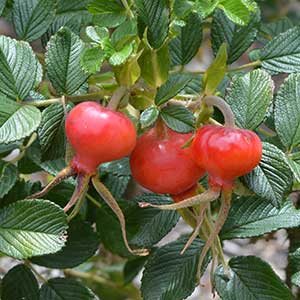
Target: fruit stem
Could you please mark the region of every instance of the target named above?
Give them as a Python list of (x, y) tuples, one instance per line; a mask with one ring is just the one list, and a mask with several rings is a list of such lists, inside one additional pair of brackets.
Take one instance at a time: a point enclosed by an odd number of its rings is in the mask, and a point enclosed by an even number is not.
[(149, 251), (146, 249), (133, 249), (130, 247), (127, 239), (126, 228), (125, 218), (123, 213), (118, 204), (110, 192), (106, 187), (99, 179), (97, 175), (96, 175), (92, 177), (92, 182), (96, 190), (103, 199), (116, 215), (120, 223), (124, 243), (128, 251), (132, 254), (136, 255), (145, 256), (149, 254)]
[(164, 123), (161, 117), (159, 117), (155, 124), (155, 130), (157, 138), (162, 140), (167, 138), (168, 136), (166, 125)]
[(124, 86), (121, 86), (117, 89), (116, 89), (111, 98), (107, 106), (107, 108), (113, 111), (116, 111), (118, 107), (120, 102), (124, 95), (127, 90), (128, 89)]
[(235, 125), (235, 118), (233, 113), (229, 105), (221, 98), (217, 96), (209, 95), (211, 96), (205, 96), (203, 99), (204, 102), (209, 106), (214, 106), (218, 108), (222, 113), (224, 117), (225, 124), (224, 125), (228, 127), (234, 127)]

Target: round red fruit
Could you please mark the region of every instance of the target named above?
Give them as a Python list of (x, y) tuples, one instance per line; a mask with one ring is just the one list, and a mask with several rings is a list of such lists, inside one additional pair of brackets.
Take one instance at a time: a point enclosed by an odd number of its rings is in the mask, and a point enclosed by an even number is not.
[(195, 184), (189, 189), (179, 194), (171, 196), (174, 201), (175, 202), (177, 203), (189, 198), (196, 196), (198, 194), (199, 184)]
[(252, 131), (243, 129), (213, 125), (205, 125), (198, 130), (191, 146), (191, 150), (194, 158), (198, 164), (208, 172), (209, 176), (209, 182), (211, 186), (217, 186), (225, 188), (232, 188), (234, 179), (248, 173), (258, 165), (262, 156), (262, 143), (258, 136)]
[(163, 134), (156, 128), (151, 129), (147, 132), (138, 138), (136, 147), (132, 153), (130, 159), (130, 164), (133, 177), (139, 184), (153, 192), (163, 194), (178, 194), (192, 187), (203, 176), (204, 172), (192, 159), (189, 149), (182, 149), (183, 145), (191, 138), (192, 134), (184, 134), (178, 133), (164, 126)]
[(96, 173), (97, 167), (102, 163), (119, 159), (130, 154), (134, 148), (136, 143), (136, 131), (134, 126), (130, 119), (122, 113), (109, 110), (94, 102), (83, 102), (71, 110), (66, 119), (66, 133), (68, 140), (75, 151), (75, 155), (70, 165), (76, 173), (92, 174)]

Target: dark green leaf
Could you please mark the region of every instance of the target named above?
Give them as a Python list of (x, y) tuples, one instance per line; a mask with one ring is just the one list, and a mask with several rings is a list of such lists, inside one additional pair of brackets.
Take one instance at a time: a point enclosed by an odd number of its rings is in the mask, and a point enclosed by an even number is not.
[(194, 75), (191, 80), (184, 88), (184, 89), (179, 92), (179, 94), (186, 95), (200, 95), (202, 89), (202, 85), (203, 77), (202, 75)]
[(264, 119), (271, 103), (273, 96), (273, 91), (274, 85), (270, 75), (262, 70), (255, 70), (242, 76), (237, 76), (233, 81), (233, 83), (229, 97), (227, 97), (227, 101), (234, 113), (236, 118), (236, 123), (238, 127), (250, 129), (255, 129)]
[(158, 105), (164, 104), (166, 102), (170, 99), (175, 96), (183, 89), (184, 89), (187, 84), (192, 80), (192, 76), (188, 74), (174, 74), (169, 77), (169, 78), (158, 90), (156, 95), (155, 102)]
[(143, 268), (148, 258), (149, 257), (143, 256), (145, 257), (138, 257), (127, 261), (124, 268), (124, 283), (127, 284), (128, 284), (133, 281), (133, 280)]
[(40, 292), (40, 300), (76, 300), (74, 299), (83, 300), (98, 300), (98, 297), (89, 289), (77, 281), (72, 279), (66, 278), (54, 278), (49, 280), (41, 287)]
[(267, 70), (273, 73), (291, 73), (295, 72), (300, 71), (300, 26), (297, 26), (290, 29), (285, 32), (280, 34), (273, 39), (265, 45), (260, 52), (260, 59), (262, 62), (262, 67)]
[(167, 0), (154, 0), (150, 1), (146, 0), (134, 0), (135, 4), (138, 10), (138, 13), (147, 27), (147, 37), (150, 44), (154, 49), (158, 49), (162, 46), (168, 35), (169, 23), (169, 6)]
[(37, 129), (41, 121), (41, 113), (36, 107), (27, 105), (22, 105), (19, 103), (10, 100), (4, 99), (0, 99), (0, 144), (6, 144), (14, 142), (29, 136)]
[(277, 230), (281, 228), (291, 228), (300, 226), (300, 212), (296, 210), (291, 201), (286, 202), (283, 207), (279, 208), (274, 207), (270, 202), (256, 196), (250, 196), (248, 197), (240, 197), (234, 201), (228, 217), (224, 226), (223, 226), (221, 235), (223, 240), (224, 239), (243, 238), (257, 236)]
[(101, 27), (114, 28), (118, 26), (123, 23), (126, 19), (126, 14), (118, 13), (104, 13), (102, 14), (98, 14), (94, 15), (93, 20), (93, 24), (97, 25)]
[(6, 4), (6, 0), (0, 0), (0, 17), (2, 14)]
[(105, 59), (105, 54), (101, 48), (99, 47), (92, 47), (94, 48), (89, 48), (84, 50), (81, 57), (81, 65), (84, 71), (90, 74), (93, 74), (99, 72), (102, 65)]
[(13, 11), (13, 21), (17, 36), (21, 39), (26, 40), (30, 42), (36, 40), (43, 35), (51, 24), (55, 17), (55, 0), (14, 0)]
[(193, 8), (193, 6), (191, 2), (186, 0), (175, 0), (174, 3), (174, 13), (175, 13), (177, 17), (182, 18), (186, 16)]
[(300, 100), (299, 96), (300, 92), (300, 74), (291, 74), (285, 81), (278, 91), (275, 104), (275, 109), (274, 114), (276, 130), (279, 136), (281, 141), (288, 150), (297, 145), (300, 144)]
[(202, 21), (198, 14), (193, 13), (188, 16), (186, 21), (186, 25), (178, 29), (179, 32), (177, 37), (171, 41), (169, 45), (171, 61), (171, 65), (184, 65), (188, 63), (196, 54), (201, 44), (202, 40), (202, 27), (201, 25)]
[(9, 271), (3, 278), (2, 282), (1, 299), (4, 300), (39, 300), (39, 288), (38, 283), (35, 277), (29, 268), (24, 265), (20, 264), (9, 270)]
[(84, 262), (94, 255), (98, 248), (100, 242), (98, 237), (89, 224), (84, 222), (79, 219), (75, 219), (69, 224), (69, 228), (67, 234), (67, 240), (66, 244), (62, 249), (62, 250), (56, 253), (38, 257), (34, 257), (31, 261), (36, 264), (44, 266), (48, 268), (55, 268), (59, 269), (72, 268)]
[(24, 200), (22, 201), (18, 201), (0, 210), (0, 252), (18, 259), (24, 259), (36, 255), (40, 255), (57, 252), (65, 245), (65, 239), (64, 235), (67, 228), (67, 223), (66, 216), (61, 208), (51, 202), (44, 200)]
[(159, 111), (156, 106), (152, 106), (143, 111), (141, 115), (140, 116), (140, 123), (142, 128), (145, 128), (151, 126), (157, 119), (159, 115)]
[(42, 68), (28, 43), (15, 40), (2, 35), (0, 38), (0, 95), (1, 97), (5, 96), (13, 100), (21, 99), (22, 100), (27, 96), (29, 92), (35, 88), (42, 79)]
[(288, 190), (291, 184), (292, 180), (292, 175), (288, 165), (285, 161), (284, 154), (280, 149), (273, 145), (268, 143), (263, 143), (263, 154), (262, 159), (258, 167), (255, 168), (252, 172), (245, 176), (246, 181), (250, 188), (258, 195), (272, 202), (274, 206), (279, 206)]
[(220, 10), (216, 10), (214, 14), (212, 26), (212, 47), (215, 54), (216, 54), (221, 45), (225, 42), (227, 46), (228, 60), (228, 64), (230, 64), (237, 60), (251, 45), (254, 41), (256, 37), (257, 33), (257, 27), (259, 23), (260, 17), (259, 11), (251, 15), (250, 22), (245, 26), (239, 26), (230, 21), (226, 16), (224, 12)]
[(169, 54), (169, 49), (167, 45), (158, 50), (144, 49), (142, 54), (138, 61), (141, 68), (141, 74), (143, 78), (150, 86), (157, 87), (161, 86), (168, 78), (169, 72), (169, 65), (170, 61)]
[(295, 161), (287, 155), (285, 155), (285, 160), (293, 174), (294, 177), (297, 182), (300, 183), (300, 163), (299, 161)]
[(9, 192), (16, 182), (18, 173), (17, 167), (14, 165), (8, 162), (3, 162), (5, 161), (0, 160), (0, 198), (1, 198)]
[[(180, 238), (180, 239), (164, 246), (155, 251), (146, 264), (142, 280), (142, 295), (144, 300), (164, 300), (169, 299), (176, 300), (180, 300), (184, 299), (190, 295), (196, 287), (197, 283), (196, 275), (197, 271), (197, 266), (199, 258), (199, 254), (204, 244), (200, 239), (196, 239), (183, 255), (179, 254), (184, 246), (188, 238)], [(204, 264), (203, 272), (208, 262), (207, 258)]]
[(215, 274), (215, 285), (218, 293), (223, 300), (241, 300), (239, 299), (248, 300), (290, 300), (293, 298), (292, 294), (286, 285), (279, 278), (268, 264), (257, 257), (251, 256), (244, 257), (235, 257), (230, 260), (229, 265), (231, 272), (229, 280), (226, 276), (222, 267), (218, 268)]
[(79, 37), (66, 28), (61, 28), (55, 36), (51, 37), (47, 47), (46, 58), (45, 57), (47, 74), (55, 89), (61, 94), (66, 94), (70, 95), (73, 94), (80, 89), (87, 79), (88, 75), (83, 72), (80, 63), (80, 58), (84, 48), (83, 42), (81, 41)]
[(190, 132), (194, 130), (195, 118), (192, 112), (186, 108), (182, 106), (178, 106), (174, 105), (173, 106), (169, 106), (162, 109), (161, 112), (161, 116), (164, 121), (168, 127), (175, 131), (182, 133), (186, 133)]
[(94, 14), (114, 13), (119, 13), (123, 11), (124, 11), (124, 7), (116, 0), (92, 0), (89, 2), (88, 9), (89, 11)]

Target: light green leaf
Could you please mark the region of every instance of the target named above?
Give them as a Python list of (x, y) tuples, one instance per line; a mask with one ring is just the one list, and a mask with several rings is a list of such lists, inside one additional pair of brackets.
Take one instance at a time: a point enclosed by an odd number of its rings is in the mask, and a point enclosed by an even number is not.
[(41, 113), (36, 107), (27, 105), (22, 105), (16, 102), (9, 100), (4, 99), (0, 99), (0, 144), (6, 144), (17, 141), (26, 137), (32, 134), (38, 127), (41, 121)]
[(91, 0), (89, 3), (88, 8), (89, 12), (93, 13), (94, 14), (115, 13), (119, 13), (123, 11), (125, 12), (124, 7), (116, 0)]
[(21, 99), (22, 100), (28, 95), (31, 90), (35, 88), (42, 79), (42, 68), (34, 54), (33, 51), (27, 42), (18, 41), (2, 35), (0, 38), (0, 95), (1, 97), (5, 96), (13, 100)]
[(46, 58), (45, 56), (47, 74), (55, 89), (61, 94), (71, 95), (78, 91), (82, 85), (86, 82), (88, 75), (83, 72), (80, 63), (80, 58), (84, 48), (84, 44), (79, 37), (66, 28), (61, 28), (50, 40), (47, 47)]
[(86, 33), (89, 38), (90, 39), (94, 42), (98, 43), (98, 44), (102, 45), (102, 41), (105, 39), (109, 38), (109, 31), (108, 29), (104, 27), (94, 26), (88, 26), (86, 29)]
[(133, 50), (133, 45), (131, 44), (129, 44), (124, 47), (124, 48), (119, 51), (113, 53), (111, 57), (109, 59), (109, 63), (114, 66), (118, 66), (124, 63), (129, 57), (132, 54)]
[(245, 179), (250, 188), (258, 195), (272, 202), (274, 206), (279, 206), (288, 190), (292, 182), (292, 175), (290, 169), (285, 160), (284, 154), (280, 149), (273, 145), (268, 143), (263, 143), (263, 154), (262, 159), (258, 167), (255, 168), (252, 172), (245, 176)]
[(285, 160), (293, 174), (294, 177), (297, 182), (300, 183), (300, 163), (297, 159), (297, 161), (295, 161), (287, 155), (285, 155)]
[(18, 171), (16, 166), (8, 162), (3, 162), (5, 161), (0, 160), (0, 198), (2, 198), (9, 192), (16, 182), (17, 181), (17, 177)]
[[(164, 246), (158, 249), (152, 254), (147, 263), (143, 274), (141, 290), (142, 294), (144, 300), (164, 300), (168, 299), (177, 300), (181, 300), (187, 298), (194, 290), (197, 284), (196, 274), (199, 255), (204, 244), (200, 239), (196, 239), (183, 255), (179, 254), (184, 246), (188, 238), (180, 238), (180, 239)], [(208, 260), (207, 258), (203, 266), (202, 271), (205, 270)]]
[(260, 15), (259, 11), (251, 15), (249, 23), (245, 26), (240, 26), (235, 24), (228, 19), (223, 11), (218, 9), (214, 12), (212, 27), (212, 47), (215, 54), (216, 54), (220, 46), (225, 42), (227, 46), (228, 58), (228, 64), (230, 64), (237, 60), (251, 45), (254, 41), (256, 37), (257, 33), (257, 28), (259, 24), (260, 19)]
[(158, 50), (153, 50), (146, 48), (143, 52), (141, 56), (138, 61), (141, 69), (141, 74), (146, 83), (154, 87), (158, 87), (162, 85), (168, 78), (170, 61), (168, 44), (167, 45)]
[(132, 20), (128, 20), (123, 23), (112, 33), (111, 38), (112, 43), (116, 50), (120, 50), (127, 44), (133, 41), (135, 38), (137, 34), (137, 25), (136, 21)]
[(30, 269), (24, 265), (20, 264), (9, 270), (9, 272), (4, 276), (2, 280), (1, 299), (4, 300), (13, 300), (11, 299), (18, 300), (22, 299), (29, 300), (39, 300), (39, 286), (37, 281), (34, 275)]
[(155, 99), (155, 104), (157, 105), (161, 105), (165, 103), (170, 99), (178, 94), (181, 90), (185, 88), (188, 83), (194, 78), (188, 74), (172, 74), (168, 79), (157, 91), (157, 93)]
[(290, 300), (294, 297), (291, 292), (285, 284), (279, 278), (268, 264), (257, 257), (251, 256), (247, 256), (243, 257), (241, 256), (232, 258), (229, 263), (229, 266), (231, 270), (230, 278), (228, 279), (222, 267), (218, 268), (215, 274), (215, 282), (216, 290), (223, 300), (271, 300)]
[(291, 74), (284, 82), (281, 86), (277, 93), (277, 97), (276, 97), (274, 114), (276, 131), (278, 134), (283, 145), (288, 149), (290, 149), (300, 144), (300, 97), (299, 99), (300, 91), (300, 73), (296, 74)]
[(275, 73), (291, 73), (295, 72), (300, 71), (300, 26), (297, 26), (290, 29), (285, 32), (280, 34), (266, 44), (261, 50), (259, 55), (262, 62), (262, 67), (268, 71)]
[(218, 6), (222, 9), (230, 20), (235, 23), (239, 25), (246, 25), (249, 21), (251, 12), (250, 11), (243, 0), (221, 0)]
[(73, 300), (77, 299), (84, 300), (99, 300), (97, 296), (89, 289), (77, 281), (73, 279), (65, 278), (52, 278), (43, 285), (40, 290), (40, 300)]
[(72, 268), (84, 262), (94, 255), (98, 248), (100, 242), (98, 237), (91, 227), (87, 222), (84, 222), (79, 219), (71, 220), (67, 234), (68, 235), (66, 245), (59, 252), (52, 254), (32, 258), (31, 261), (36, 264), (50, 268), (55, 268), (59, 269)]
[(188, 109), (182, 106), (178, 106), (174, 105), (172, 106), (168, 106), (162, 109), (160, 114), (162, 118), (168, 127), (175, 131), (182, 133), (187, 133), (193, 131), (195, 127), (194, 125), (195, 123), (195, 118), (192, 112)]
[(141, 127), (144, 128), (151, 126), (157, 119), (159, 115), (159, 111), (157, 108), (157, 107), (152, 106), (143, 111), (141, 115), (140, 114), (140, 119)]
[(296, 209), (291, 201), (287, 201), (281, 208), (276, 208), (269, 202), (257, 196), (251, 196), (247, 197), (241, 197), (233, 201), (227, 220), (222, 229), (221, 235), (222, 239), (245, 238), (258, 236), (283, 228), (291, 228), (300, 226), (300, 212)]
[(214, 94), (214, 93), (216, 89), (222, 81), (225, 76), (226, 72), (227, 64), (227, 54), (226, 45), (224, 42), (219, 49), (215, 59), (209, 67), (206, 72), (203, 79), (205, 89), (205, 93), (209, 95)]
[(202, 18), (206, 18), (215, 10), (218, 5), (220, 1), (221, 0), (196, 0), (194, 5), (194, 9), (200, 14)]
[(99, 72), (102, 65), (105, 59), (105, 54), (101, 48), (99, 47), (95, 47), (91, 48), (88, 48), (83, 51), (81, 58), (81, 65), (84, 71), (90, 74), (93, 74)]
[(93, 16), (93, 24), (97, 25), (101, 27), (114, 28), (118, 26), (124, 22), (127, 18), (126, 14), (124, 13), (105, 13), (101, 14), (97, 14)]
[(12, 18), (16, 32), (17, 36), (21, 39), (26, 40), (29, 42), (36, 40), (44, 34), (47, 30), (53, 21), (55, 17), (55, 0), (14, 0), (13, 9), (13, 18)]
[(60, 207), (47, 200), (20, 200), (0, 210), (0, 252), (12, 257), (19, 259), (25, 259), (32, 256), (57, 252), (65, 245), (65, 231), (67, 228), (67, 223), (66, 216)]
[(197, 53), (202, 41), (202, 21), (198, 14), (192, 12), (187, 18), (185, 26), (178, 29), (179, 32), (177, 37), (171, 41), (169, 45), (171, 61), (171, 65), (184, 65), (188, 63)]
[(167, 0), (154, 0), (150, 1), (146, 0), (135, 0), (134, 2), (138, 10), (139, 15), (147, 27), (147, 37), (150, 44), (154, 49), (158, 49), (162, 46), (168, 35), (169, 23), (169, 5)]
[(234, 78), (229, 97), (227, 97), (227, 101), (236, 117), (236, 123), (238, 127), (254, 130), (259, 125), (261, 124), (265, 117), (271, 103), (273, 97), (272, 93), (273, 93), (274, 84), (269, 74), (262, 70), (255, 70), (242, 76), (238, 76)]

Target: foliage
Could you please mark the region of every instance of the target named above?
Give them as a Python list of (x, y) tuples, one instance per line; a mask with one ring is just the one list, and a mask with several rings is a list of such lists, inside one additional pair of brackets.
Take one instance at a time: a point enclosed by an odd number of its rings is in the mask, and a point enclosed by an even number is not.
[[(39, 189), (39, 185), (30, 181), (34, 172), (43, 171), (47, 180), (58, 173), (73, 156), (64, 131), (66, 113), (76, 104), (86, 100), (97, 101), (105, 106), (118, 90), (124, 91), (118, 105), (119, 110), (128, 115), (135, 124), (138, 133), (145, 132), (160, 118), (169, 128), (181, 133), (193, 132), (204, 123), (224, 122), (218, 110), (210, 110), (199, 100), (207, 95), (222, 95), (234, 113), (237, 127), (255, 131), (263, 141), (263, 157), (258, 167), (240, 179), (227, 220), (220, 234), (221, 240), (256, 237), (285, 228), (299, 232), (300, 213), (290, 198), (292, 192), (299, 196), (300, 171), (300, 27), (298, 19), (289, 14), (283, 18), (268, 15), (272, 1), (235, 0), (120, 0), (18, 0), (10, 1), (0, 0), (0, 13), (15, 31), (15, 39), (0, 34), (0, 254), (19, 260), (19, 264), (8, 271), (1, 280), (0, 298), (4, 300), (34, 299), (76, 299), (80, 300), (107, 299), (181, 300), (191, 295), (197, 285), (197, 263), (205, 242), (205, 236), (195, 239), (184, 255), (179, 254), (188, 238), (183, 236), (165, 245), (157, 244), (176, 226), (180, 215), (191, 225), (189, 217), (182, 211), (162, 211), (156, 208), (141, 209), (137, 202), (144, 201), (154, 204), (170, 204), (172, 200), (168, 195), (159, 195), (147, 192), (136, 197), (132, 191), (133, 182), (127, 158), (101, 165), (98, 170), (101, 180), (117, 200), (124, 213), (130, 245), (136, 248), (147, 248), (151, 254), (145, 257), (136, 257), (129, 253), (124, 244), (118, 219), (92, 187), (88, 189), (78, 216), (70, 222), (62, 208), (69, 200), (75, 187), (75, 181), (71, 178), (59, 184), (41, 199), (25, 199)], [(213, 271), (214, 285), (221, 299), (291, 300), (294, 286), (300, 286), (299, 246), (289, 252), (289, 260), (295, 265), (286, 271), (292, 279), (289, 287), (276, 275), (269, 264), (254, 256), (231, 257), (228, 267), (220, 265)], [(206, 69), (194, 72), (185, 66), (196, 57), (205, 66), (202, 50), (210, 47), (214, 57)], [(38, 274), (33, 264), (62, 270), (58, 278), (45, 278)], [(143, 268), (141, 295), (132, 281)], [(285, 75), (285, 80), (279, 84), (276, 75)], [(207, 254), (202, 272), (206, 268), (211, 257)], [(211, 211), (214, 218), (218, 207), (216, 203)], [(3, 159), (13, 151), (15, 157)], [(36, 40), (42, 49), (36, 49)]]

